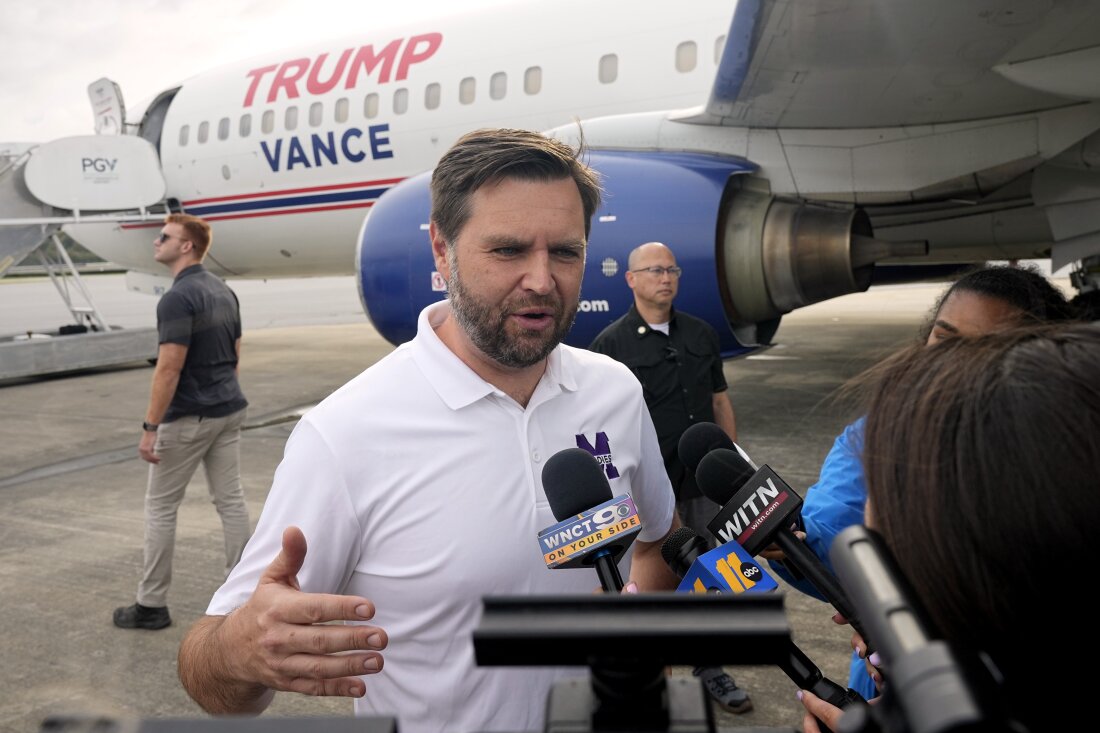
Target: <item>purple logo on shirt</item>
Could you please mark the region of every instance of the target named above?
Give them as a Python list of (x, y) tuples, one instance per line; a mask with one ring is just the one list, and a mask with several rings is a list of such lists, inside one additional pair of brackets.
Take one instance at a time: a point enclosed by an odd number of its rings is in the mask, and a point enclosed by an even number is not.
[(596, 460), (604, 469), (608, 479), (619, 478), (619, 473), (613, 463), (608, 439), (605, 432), (597, 432), (596, 436), (595, 447), (590, 443), (585, 435), (581, 434), (575, 435), (577, 447), (582, 449), (593, 455)]

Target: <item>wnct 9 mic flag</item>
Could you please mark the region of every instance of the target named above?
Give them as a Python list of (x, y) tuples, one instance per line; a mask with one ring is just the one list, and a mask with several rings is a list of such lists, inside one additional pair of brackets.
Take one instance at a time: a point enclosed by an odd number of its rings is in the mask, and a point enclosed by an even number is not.
[(614, 549), (616, 557), (630, 544), (643, 527), (635, 505), (629, 496), (621, 495), (606, 502), (540, 531), (538, 535), (539, 542), (547, 567), (552, 569), (580, 567), (591, 564), (591, 555), (605, 548)]

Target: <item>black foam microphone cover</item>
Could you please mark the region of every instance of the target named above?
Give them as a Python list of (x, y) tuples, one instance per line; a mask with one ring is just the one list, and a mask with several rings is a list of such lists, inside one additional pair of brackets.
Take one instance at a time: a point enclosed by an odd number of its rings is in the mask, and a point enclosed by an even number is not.
[(756, 472), (738, 451), (724, 448), (717, 448), (706, 454), (700, 462), (696, 470), (696, 482), (703, 495), (721, 506), (725, 506), (737, 492)]
[(542, 484), (553, 513), (558, 522), (579, 514), (614, 498), (603, 468), (590, 453), (580, 448), (569, 448), (556, 453), (547, 460), (542, 472)]
[(711, 451), (717, 448), (734, 449), (734, 443), (722, 428), (711, 422), (701, 422), (692, 425), (686, 429), (680, 438), (677, 449), (680, 460), (689, 470), (695, 472), (702, 458)]
[(707, 542), (690, 528), (686, 527), (680, 527), (670, 533), (662, 545), (661, 550), (662, 557), (672, 570), (681, 578), (685, 576), (693, 563), (701, 555), (706, 553), (710, 548)]

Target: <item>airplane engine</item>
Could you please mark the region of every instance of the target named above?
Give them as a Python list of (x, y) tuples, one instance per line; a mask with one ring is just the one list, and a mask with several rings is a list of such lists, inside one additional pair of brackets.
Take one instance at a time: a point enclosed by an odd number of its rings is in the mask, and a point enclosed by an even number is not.
[[(880, 244), (871, 238), (866, 216), (860, 210), (780, 200), (749, 186), (753, 165), (741, 159), (700, 154), (590, 151), (589, 162), (600, 174), (604, 192), (602, 205), (593, 218), (579, 310), (567, 343), (583, 346), (628, 309), (634, 300), (624, 278), (629, 252), (641, 243), (660, 240), (672, 248), (683, 271), (675, 306), (709, 322), (719, 334), (723, 355), (732, 356), (771, 341), (782, 315), (798, 307), (867, 288)], [(415, 336), (417, 315), (424, 306), (445, 297), (445, 285), (435, 269), (428, 236), (430, 173), (407, 179), (390, 190), (376, 203), (362, 225), (357, 250), (357, 276), (364, 309), (382, 336), (395, 345)]]

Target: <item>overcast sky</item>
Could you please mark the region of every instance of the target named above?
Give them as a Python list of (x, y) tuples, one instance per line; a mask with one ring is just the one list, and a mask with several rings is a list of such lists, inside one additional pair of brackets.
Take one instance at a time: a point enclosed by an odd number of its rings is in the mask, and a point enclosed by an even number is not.
[(4, 37), (0, 49), (0, 142), (40, 142), (68, 135), (94, 134), (94, 123), (86, 87), (103, 76), (118, 82), (128, 103), (136, 107), (163, 90), (201, 72), (225, 63), (307, 42), (348, 35), (358, 29), (366, 36), (389, 25), (480, 8), (524, 0), (0, 0), (0, 24)]

